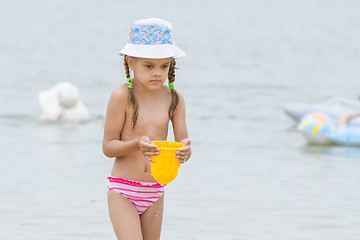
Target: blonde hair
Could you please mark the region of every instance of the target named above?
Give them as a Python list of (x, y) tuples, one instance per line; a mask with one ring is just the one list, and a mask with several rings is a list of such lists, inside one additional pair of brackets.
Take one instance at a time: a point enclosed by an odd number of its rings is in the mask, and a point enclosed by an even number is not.
[[(135, 127), (138, 116), (138, 109), (139, 107), (133, 91), (133, 88), (129, 88), (129, 101), (133, 109), (132, 122), (132, 128), (134, 128)], [(179, 100), (179, 96), (175, 89), (171, 89), (172, 101), (168, 111), (168, 113), (170, 120), (174, 116), (177, 105)], [(175, 81), (175, 68), (176, 62), (174, 58), (172, 58), (170, 62), (168, 75), (168, 79), (169, 83), (171, 83)], [(129, 66), (126, 59), (126, 54), (124, 57), (124, 65), (126, 76), (126, 78), (130, 78), (130, 71)]]

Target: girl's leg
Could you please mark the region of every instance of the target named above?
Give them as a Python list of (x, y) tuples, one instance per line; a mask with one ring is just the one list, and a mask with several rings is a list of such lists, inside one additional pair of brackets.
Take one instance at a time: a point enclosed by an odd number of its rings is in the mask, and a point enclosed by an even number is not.
[(161, 230), (163, 215), (164, 195), (161, 197), (150, 207), (141, 215), (140, 214), (141, 225), (142, 235), (144, 240), (159, 240), (160, 238)]
[(141, 225), (139, 216), (137, 211), (134, 205), (127, 199), (114, 191), (108, 191), (108, 201), (109, 213), (115, 234), (118, 240), (126, 239), (127, 240), (131, 239), (136, 240), (142, 240)]

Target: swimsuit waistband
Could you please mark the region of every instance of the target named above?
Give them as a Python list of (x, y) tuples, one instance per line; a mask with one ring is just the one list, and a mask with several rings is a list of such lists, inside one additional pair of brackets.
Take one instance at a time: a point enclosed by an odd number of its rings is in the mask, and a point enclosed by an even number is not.
[(111, 182), (115, 182), (124, 184), (132, 186), (141, 187), (159, 188), (166, 186), (167, 185), (163, 185), (157, 182), (142, 182), (133, 180), (129, 180), (124, 178), (110, 176), (106, 178)]

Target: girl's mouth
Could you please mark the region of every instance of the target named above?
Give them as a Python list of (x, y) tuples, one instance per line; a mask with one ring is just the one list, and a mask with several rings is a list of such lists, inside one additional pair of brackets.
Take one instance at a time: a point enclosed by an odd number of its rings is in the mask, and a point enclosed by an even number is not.
[(161, 80), (152, 80), (149, 82), (154, 83), (161, 83)]

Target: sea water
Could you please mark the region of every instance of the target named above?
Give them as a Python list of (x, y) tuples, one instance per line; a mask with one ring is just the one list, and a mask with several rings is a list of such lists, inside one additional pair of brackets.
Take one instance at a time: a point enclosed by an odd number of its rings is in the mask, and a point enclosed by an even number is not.
[[(42, 1), (6, 0), (0, 2), (0, 50), (0, 134), (1, 163), (0, 174), (0, 239), (26, 240), (57, 239), (115, 239), (107, 211), (106, 186), (113, 160), (103, 156), (101, 147), (106, 106), (112, 89), (125, 81), (122, 59), (116, 54), (126, 43), (131, 23), (138, 18), (161, 17), (173, 23), (175, 43), (188, 54), (186, 58), (178, 59), (175, 86), (185, 96), (187, 121), (193, 152), (191, 159), (179, 169), (178, 177), (166, 187), (162, 239), (325, 239), (329, 240), (360, 239), (360, 148), (340, 146), (310, 146), (295, 129), (296, 123), (285, 115), (283, 109), (284, 104), (292, 101), (321, 102), (335, 96), (356, 99), (360, 94), (360, 3), (354, 0), (270, 1), (263, 0), (221, 1), (94, 1)], [(41, 122), (37, 120), (41, 110), (37, 98), (39, 92), (49, 88), (60, 81), (70, 81), (79, 87), (81, 98), (92, 114), (92, 121), (84, 124)]]

